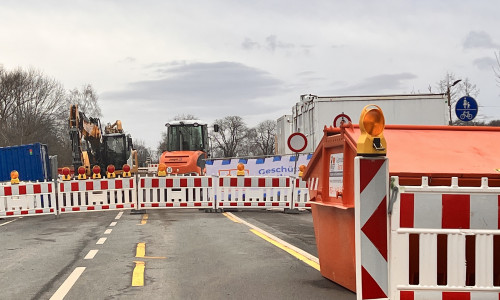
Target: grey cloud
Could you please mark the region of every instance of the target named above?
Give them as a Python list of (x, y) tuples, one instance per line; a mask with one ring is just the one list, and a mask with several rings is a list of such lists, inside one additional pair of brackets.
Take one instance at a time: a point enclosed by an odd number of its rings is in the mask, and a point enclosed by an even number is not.
[(149, 65), (156, 71), (160, 71), (166, 78), (141, 81), (130, 83), (125, 90), (107, 92), (103, 94), (101, 98), (124, 101), (128, 103), (135, 102), (141, 106), (154, 107), (165, 110), (172, 114), (183, 113), (189, 113), (200, 116), (210, 113), (220, 116), (231, 114), (236, 114), (240, 115), (267, 112), (276, 108), (278, 104), (270, 103), (261, 103), (260, 99), (282, 93), (287, 90), (283, 82), (271, 76), (268, 72), (238, 63), (232, 62), (218, 62), (214, 63), (188, 63), (184, 65), (178, 65), (170, 66), (170, 63)]
[(491, 70), (492, 67), (496, 65), (497, 61), (493, 58), (489, 57), (484, 57), (473, 60), (473, 63), (478, 69), (483, 70)]
[(471, 31), (467, 36), (463, 44), (464, 49), (480, 48), (484, 48), (488, 49), (497, 48), (499, 47), (499, 45), (493, 41), (490, 35), (484, 31)]
[(399, 92), (405, 88), (404, 81), (418, 78), (415, 74), (409, 73), (400, 73), (398, 74), (384, 74), (366, 78), (361, 82), (357, 84), (348, 86), (338, 89), (333, 89), (334, 92), (338, 94), (373, 94), (387, 92)]
[(245, 39), (242, 43), (242, 47), (247, 50), (251, 50), (255, 48), (260, 48), (260, 44), (251, 40), (252, 39), (246, 38)]
[(267, 48), (272, 51), (274, 51), (277, 49), (286, 49), (293, 48), (296, 46), (295, 45), (291, 43), (287, 43), (279, 41), (276, 35), (271, 35), (267, 37), (266, 37), (265, 41), (266, 41)]

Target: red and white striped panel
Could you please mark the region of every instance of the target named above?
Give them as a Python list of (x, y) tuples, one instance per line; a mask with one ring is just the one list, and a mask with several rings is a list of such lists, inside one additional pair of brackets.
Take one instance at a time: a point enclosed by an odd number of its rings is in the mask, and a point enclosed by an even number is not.
[(455, 229), (478, 229), (495, 230), (500, 229), (500, 195), (494, 194), (479, 193), (467, 194), (449, 194), (418, 192), (413, 193), (402, 193), (400, 207), (400, 228), (407, 228)]
[(68, 192), (83, 192), (94, 191), (109, 190), (134, 189), (134, 178), (118, 178), (116, 179), (105, 179), (91, 180), (93, 179), (83, 180), (64, 181), (59, 184), (60, 189), (59, 191), (63, 193)]
[(275, 202), (269, 201), (265, 202), (259, 201), (219, 201), (217, 202), (218, 208), (290, 208), (290, 203), (288, 202)]
[(61, 182), (59, 186), (60, 188), (58, 193), (59, 209), (60, 213), (82, 212), (124, 209), (132, 209), (136, 207), (136, 191), (134, 187), (135, 178), (118, 178), (114, 179), (96, 179), (65, 181)]
[(442, 291), (422, 290), (416, 291), (400, 291), (399, 296), (399, 300), (424, 300), (428, 299), (439, 300), (500, 300), (500, 292), (496, 291), (450, 291), (446, 292)]
[(387, 199), (389, 183), (388, 159), (384, 157), (371, 158), (365, 157), (355, 157), (355, 199), (356, 271), (356, 286), (358, 299), (387, 299), (389, 294), (388, 275), (388, 220), (387, 207), (388, 203)]
[(21, 210), (1, 211), (0, 209), (0, 217), (22, 216), (33, 215), (54, 214), (56, 212), (55, 208), (42, 208), (40, 209), (31, 209)]
[(4, 185), (0, 186), (0, 217), (23, 216), (50, 214), (56, 214), (56, 199), (53, 184), (52, 182), (44, 182), (40, 183), (36, 183), (23, 183), (12, 185)]
[(147, 177), (141, 178), (140, 183), (138, 207), (144, 208), (211, 208), (215, 207), (213, 193), (213, 181), (212, 177), (204, 176), (190, 176), (188, 177), (177, 176), (173, 177)]
[(309, 195), (308, 182), (301, 179), (302, 178), (297, 178), (294, 183), (295, 183), (294, 197), (293, 202), (293, 207), (296, 208), (311, 208), (311, 204), (309, 202), (310, 198)]
[(140, 179), (140, 188), (193, 188), (191, 187), (207, 188), (212, 187), (212, 177), (146, 177)]
[(140, 203), (140, 207), (143, 208), (210, 208), (214, 207), (212, 202), (207, 202), (195, 201), (193, 202), (154, 202)]
[(31, 183), (11, 185), (4, 186), (0, 186), (0, 197), (15, 196), (21, 195), (44, 194), (52, 193), (53, 189), (53, 182), (44, 182), (42, 183)]
[(309, 190), (310, 193), (314, 194), (318, 189), (319, 178), (309, 178), (307, 182), (307, 186)]
[(136, 206), (135, 205), (134, 203), (126, 203), (122, 204), (98, 205), (79, 206), (65, 207), (61, 207), (60, 209), (61, 213), (70, 212), (78, 212), (99, 211), (111, 210), (126, 209), (132, 209)]
[(277, 188), (290, 187), (290, 178), (286, 177), (247, 177), (242, 176), (238, 177), (219, 177), (219, 187), (245, 187), (252, 188), (250, 187), (261, 188), (267, 187), (270, 188)]

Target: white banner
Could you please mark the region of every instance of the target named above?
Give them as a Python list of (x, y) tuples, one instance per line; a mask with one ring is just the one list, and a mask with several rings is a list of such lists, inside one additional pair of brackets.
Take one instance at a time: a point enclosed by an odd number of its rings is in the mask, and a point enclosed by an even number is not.
[[(206, 169), (206, 175), (218, 175), (223, 176), (232, 175), (236, 175), (237, 170), (237, 166), (239, 163), (243, 163), (245, 167), (245, 175), (250, 176), (291, 176), (293, 175), (298, 176), (299, 166), (308, 164), (312, 154), (299, 154), (297, 158), (296, 155), (277, 156), (262, 158), (238, 159), (239, 158), (227, 159), (219, 159), (207, 160)], [(295, 174), (294, 175), (295, 159), (297, 161)]]

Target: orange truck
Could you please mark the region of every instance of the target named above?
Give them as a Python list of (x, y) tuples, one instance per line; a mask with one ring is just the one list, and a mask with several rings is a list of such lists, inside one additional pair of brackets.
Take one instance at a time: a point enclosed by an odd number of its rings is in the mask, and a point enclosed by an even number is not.
[(195, 176), (200, 175), (205, 175), (206, 171), (205, 164), (207, 158), (208, 146), (208, 134), (207, 123), (199, 120), (179, 120), (166, 123), (167, 131), (167, 141), (166, 150), (160, 155), (159, 164), (166, 166), (166, 171), (167, 175)]

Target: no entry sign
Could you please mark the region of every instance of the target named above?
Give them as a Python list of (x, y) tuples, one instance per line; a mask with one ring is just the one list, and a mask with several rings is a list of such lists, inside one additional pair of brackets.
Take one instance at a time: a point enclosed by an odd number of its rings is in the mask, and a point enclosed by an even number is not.
[(307, 139), (305, 135), (301, 133), (297, 132), (290, 135), (287, 142), (289, 149), (297, 153), (302, 152), (307, 146)]

